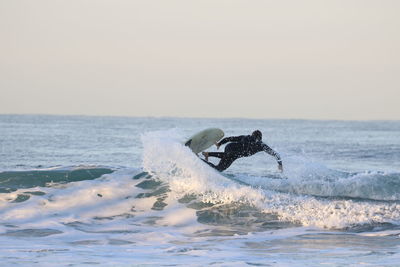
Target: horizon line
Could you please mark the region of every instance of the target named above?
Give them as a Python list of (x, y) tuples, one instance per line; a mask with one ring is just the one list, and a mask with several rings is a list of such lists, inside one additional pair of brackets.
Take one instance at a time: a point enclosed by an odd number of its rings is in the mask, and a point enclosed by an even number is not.
[(400, 121), (400, 119), (339, 119), (325, 118), (321, 119), (311, 118), (281, 118), (255, 117), (234, 117), (236, 116), (228, 117), (213, 117), (187, 116), (155, 115), (143, 116), (145, 115), (111, 115), (89, 114), (67, 114), (33, 113), (0, 113), (0, 116), (49, 116), (82, 117), (118, 117), (122, 118), (161, 119), (204, 119), (223, 120), (225, 119), (230, 120), (234, 119), (253, 120), (276, 120), (309, 121), (329, 121), (360, 122), (376, 122), (380, 121), (385, 122), (396, 122)]

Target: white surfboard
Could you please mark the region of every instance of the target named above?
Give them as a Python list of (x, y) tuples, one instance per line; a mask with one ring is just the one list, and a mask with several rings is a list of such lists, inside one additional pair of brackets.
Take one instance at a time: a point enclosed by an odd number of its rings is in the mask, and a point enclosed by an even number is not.
[(221, 140), (224, 135), (224, 133), (221, 129), (215, 128), (210, 128), (202, 131), (194, 135), (185, 142), (185, 146), (187, 146), (196, 154), (197, 154), (207, 149), (220, 140)]

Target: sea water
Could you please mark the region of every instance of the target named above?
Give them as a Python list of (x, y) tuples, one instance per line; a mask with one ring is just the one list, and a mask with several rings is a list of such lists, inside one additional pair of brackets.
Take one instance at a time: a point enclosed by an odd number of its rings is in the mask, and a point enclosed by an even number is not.
[[(0, 266), (281, 266), (400, 266), (400, 121), (337, 121), (152, 118), (23, 115), (0, 115)], [(284, 172), (278, 172), (275, 159), (263, 152), (237, 161), (223, 173), (213, 170), (182, 144), (190, 135), (209, 127), (222, 128), (227, 136), (249, 134), (257, 128), (264, 133), (263, 141), (282, 155)], [(209, 158), (216, 164), (217, 159)]]

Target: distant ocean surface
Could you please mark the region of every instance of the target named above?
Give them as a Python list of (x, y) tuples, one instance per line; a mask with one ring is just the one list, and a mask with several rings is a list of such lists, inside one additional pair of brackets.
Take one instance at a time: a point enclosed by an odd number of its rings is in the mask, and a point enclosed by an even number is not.
[[(28, 115), (0, 115), (0, 266), (350, 266), (400, 266), (400, 121), (341, 121), (151, 118)], [(227, 136), (249, 134), (257, 128), (264, 133), (263, 140), (283, 157), (284, 173), (278, 173), (275, 158), (263, 153), (237, 160), (226, 172), (220, 173), (207, 165), (181, 143), (195, 133), (209, 127), (222, 128)]]

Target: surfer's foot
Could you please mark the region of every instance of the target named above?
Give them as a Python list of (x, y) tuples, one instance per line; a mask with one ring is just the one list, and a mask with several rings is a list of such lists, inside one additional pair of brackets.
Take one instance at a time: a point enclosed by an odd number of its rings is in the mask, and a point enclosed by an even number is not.
[(206, 161), (208, 161), (208, 152), (202, 152), (202, 154), (205, 158)]

